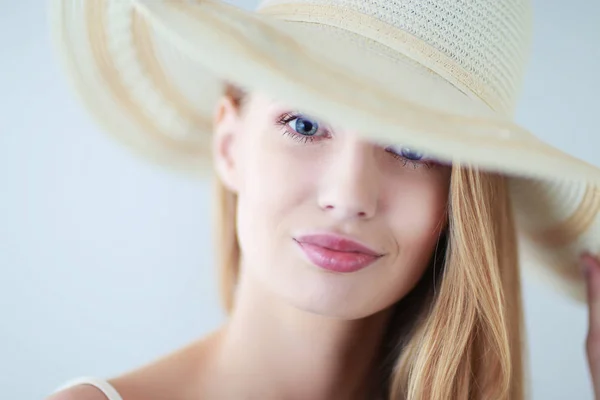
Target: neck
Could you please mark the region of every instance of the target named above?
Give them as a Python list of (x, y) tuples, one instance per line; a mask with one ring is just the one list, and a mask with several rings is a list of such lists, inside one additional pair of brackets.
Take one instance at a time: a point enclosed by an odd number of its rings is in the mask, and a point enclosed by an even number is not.
[(234, 310), (222, 333), (222, 338), (216, 351), (218, 377), (226, 382), (227, 398), (294, 399), (331, 399), (358, 400), (369, 398), (373, 375), (372, 371), (376, 364), (381, 342), (390, 314), (389, 309), (362, 319), (346, 320), (325, 317), (297, 309), (266, 290), (250, 276), (242, 274), (239, 283)]

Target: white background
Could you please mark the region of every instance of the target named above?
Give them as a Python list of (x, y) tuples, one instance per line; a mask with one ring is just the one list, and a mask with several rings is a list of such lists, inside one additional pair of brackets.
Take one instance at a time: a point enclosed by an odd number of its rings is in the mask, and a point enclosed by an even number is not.
[[(190, 181), (164, 172), (131, 156), (98, 129), (69, 92), (50, 48), (45, 3), (39, 0), (0, 0), (0, 399), (41, 399), (67, 379), (82, 375), (111, 376), (145, 363), (190, 341), (217, 326), (224, 319), (218, 305), (210, 237), (210, 200), (208, 183)], [(536, 38), (533, 58), (517, 120), (551, 143), (598, 165), (600, 94), (600, 2), (589, 0), (536, 0)], [(587, 316), (585, 307), (564, 298), (525, 275), (525, 299), (533, 400), (593, 399), (584, 350)], [(246, 1), (242, 7), (254, 7), (254, 1)]]

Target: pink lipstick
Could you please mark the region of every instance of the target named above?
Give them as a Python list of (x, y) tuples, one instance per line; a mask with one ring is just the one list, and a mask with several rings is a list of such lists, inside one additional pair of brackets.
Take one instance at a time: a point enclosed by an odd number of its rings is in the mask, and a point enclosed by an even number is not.
[(362, 269), (373, 263), (383, 255), (374, 250), (356, 241), (336, 235), (330, 234), (303, 235), (294, 239), (311, 263), (324, 269), (335, 272), (346, 273), (354, 272)]

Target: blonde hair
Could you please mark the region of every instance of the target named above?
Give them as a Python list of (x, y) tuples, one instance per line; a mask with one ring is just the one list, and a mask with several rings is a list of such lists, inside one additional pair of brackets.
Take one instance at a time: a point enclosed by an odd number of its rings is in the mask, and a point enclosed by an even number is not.
[[(413, 290), (397, 303), (382, 342), (379, 368), (374, 372), (377, 395), (382, 399), (395, 400), (439, 400), (458, 399), (481, 400), (523, 400), (525, 396), (524, 378), (525, 362), (521, 285), (518, 264), (516, 236), (506, 178), (501, 175), (483, 172), (471, 167), (454, 165), (451, 175), (447, 230), (442, 234), (431, 264)], [(236, 196), (216, 180), (216, 228), (221, 298), (226, 311), (230, 312), (234, 304), (234, 294), (239, 272), (240, 251), (236, 231)], [(245, 96), (244, 91), (227, 84), (225, 94), (241, 107)]]

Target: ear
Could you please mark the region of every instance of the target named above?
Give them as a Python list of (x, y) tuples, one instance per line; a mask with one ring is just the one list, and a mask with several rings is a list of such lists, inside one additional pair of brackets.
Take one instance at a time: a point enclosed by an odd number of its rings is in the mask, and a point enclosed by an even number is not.
[(241, 122), (241, 117), (239, 109), (228, 96), (222, 96), (215, 108), (213, 123), (213, 142), (212, 151), (215, 168), (217, 174), (225, 186), (234, 193), (237, 193), (239, 180), (239, 161), (236, 150)]

